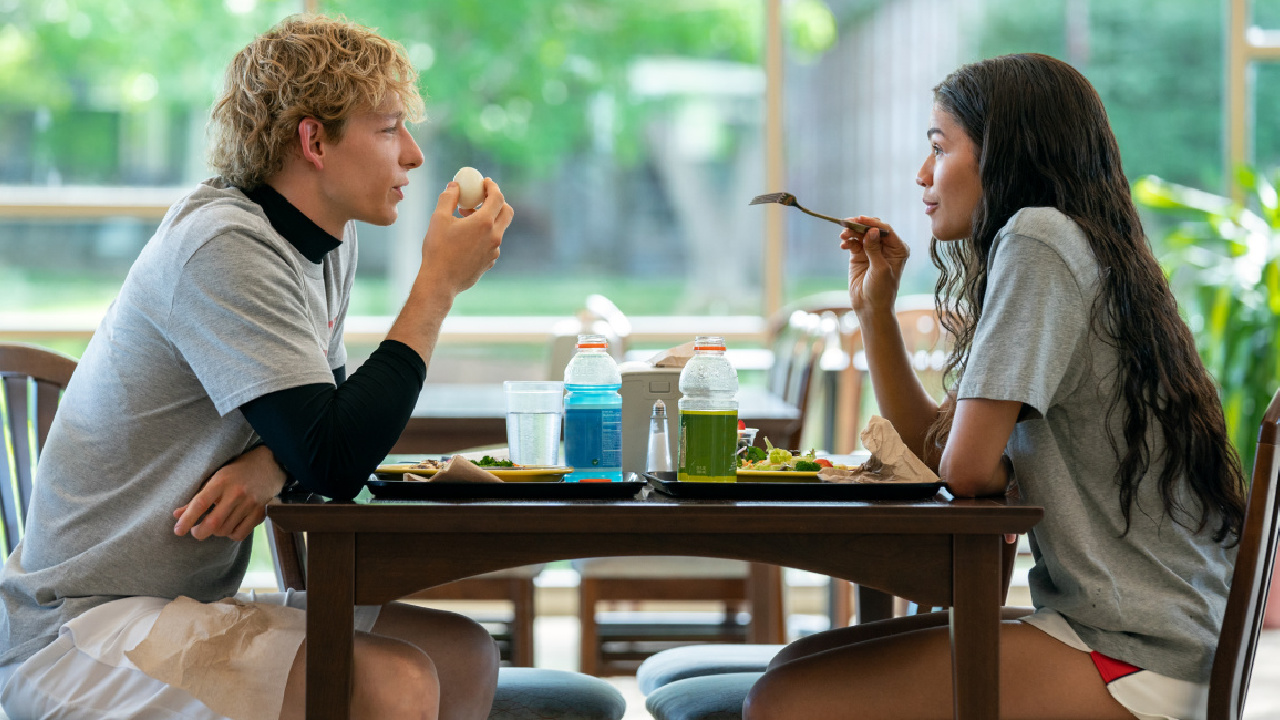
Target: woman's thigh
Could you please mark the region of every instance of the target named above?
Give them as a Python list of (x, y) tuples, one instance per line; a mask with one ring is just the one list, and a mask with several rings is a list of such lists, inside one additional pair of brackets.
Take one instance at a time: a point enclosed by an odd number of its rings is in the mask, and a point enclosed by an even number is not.
[[(911, 718), (915, 720), (952, 718), (953, 714), (950, 637), (946, 626), (933, 626), (847, 644), (802, 656), (771, 668), (750, 693), (745, 708), (745, 720), (774, 720), (778, 718), (827, 718), (834, 720)], [(1088, 654), (1068, 647), (1037, 629), (1018, 622), (1006, 622), (1001, 626), (1000, 661), (1001, 716), (1029, 720), (1132, 720), (1132, 716), (1110, 696)]]
[[(770, 668), (809, 655), (878, 638), (888, 637), (916, 630), (948, 626), (950, 613), (942, 611), (907, 616), (859, 624), (817, 633), (797, 640), (780, 651), (770, 664)], [(1013, 620), (1033, 613), (1035, 609), (1027, 607), (1004, 607), (1002, 611), (1003, 620)]]

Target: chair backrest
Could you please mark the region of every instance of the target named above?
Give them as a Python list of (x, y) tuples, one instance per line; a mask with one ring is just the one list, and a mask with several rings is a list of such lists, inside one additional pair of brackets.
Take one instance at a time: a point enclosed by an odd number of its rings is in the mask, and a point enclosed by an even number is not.
[(14, 343), (0, 343), (0, 450), (12, 448), (0, 455), (0, 517), (3, 527), (5, 554), (11, 553), (23, 535), (28, 505), (32, 492), (36, 462), (47, 438), (62, 392), (68, 384), (77, 363), (75, 359), (57, 352), (31, 345)]
[(1208, 718), (1212, 720), (1239, 720), (1242, 714), (1276, 557), (1278, 510), (1277, 484), (1280, 473), (1280, 456), (1276, 447), (1280, 440), (1277, 425), (1280, 420), (1280, 391), (1277, 391), (1266, 411), (1260, 428), (1244, 523), (1222, 628), (1211, 673)]
[(609, 345), (609, 352), (619, 363), (624, 360), (631, 331), (631, 323), (612, 301), (603, 295), (592, 294), (585, 299), (583, 307), (576, 312), (575, 317), (558, 323), (553, 329), (550, 344), (547, 378), (551, 380), (562, 379), (565, 367), (576, 352), (576, 343), (578, 334), (599, 334), (605, 337)]
[[(946, 358), (951, 346), (952, 338), (939, 321), (932, 295), (904, 295), (897, 299), (895, 313), (911, 363), (928, 393), (936, 398), (941, 398)], [(836, 404), (836, 425), (832, 447), (838, 452), (851, 452), (857, 444), (858, 435), (865, 424), (863, 413), (864, 386), (869, 375), (861, 331), (853, 315), (842, 317), (841, 330), (846, 353), (851, 359), (841, 375), (839, 400)]]
[(813, 378), (826, 344), (826, 336), (834, 326), (834, 320), (815, 313), (795, 309), (790, 315), (786, 324), (780, 328), (771, 343), (773, 354), (773, 363), (768, 372), (766, 387), (771, 393), (796, 406), (799, 410), (801, 421), (792, 434), (785, 438), (770, 438), (770, 442), (776, 447), (797, 450), (803, 433), (813, 386)]

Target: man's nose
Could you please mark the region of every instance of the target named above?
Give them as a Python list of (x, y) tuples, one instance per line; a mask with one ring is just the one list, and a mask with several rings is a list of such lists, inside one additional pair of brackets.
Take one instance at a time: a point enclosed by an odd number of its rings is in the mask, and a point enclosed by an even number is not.
[(415, 140), (406, 128), (404, 131), (407, 142), (407, 146), (402, 153), (402, 164), (407, 168), (412, 169), (421, 166), (424, 160), (424, 155)]

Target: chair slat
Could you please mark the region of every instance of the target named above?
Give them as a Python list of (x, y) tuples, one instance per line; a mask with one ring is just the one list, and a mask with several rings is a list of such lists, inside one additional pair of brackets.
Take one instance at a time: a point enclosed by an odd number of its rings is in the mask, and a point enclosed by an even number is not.
[(0, 503), (4, 525), (6, 554), (13, 551), (21, 537), (25, 506), (22, 486), (30, 487), (30, 432), (28, 428), (28, 379), (22, 376), (0, 376), (0, 390), (5, 400), (4, 435), (6, 453), (0, 466), (3, 470), (3, 475), (0, 479)]
[(51, 382), (41, 380), (36, 382), (36, 444), (37, 452), (43, 449), (56, 413), (61, 396), (62, 388), (56, 384)]

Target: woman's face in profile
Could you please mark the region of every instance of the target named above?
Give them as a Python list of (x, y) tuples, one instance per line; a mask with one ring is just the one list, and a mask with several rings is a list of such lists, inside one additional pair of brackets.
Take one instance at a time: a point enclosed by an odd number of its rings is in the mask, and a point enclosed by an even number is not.
[(933, 236), (939, 240), (950, 241), (969, 237), (972, 231), (972, 219), (982, 194), (978, 165), (977, 149), (964, 130), (951, 114), (935, 102), (930, 118), (930, 125), (927, 134), (931, 149), (917, 176), (917, 184), (924, 188), (925, 213), (930, 216)]

